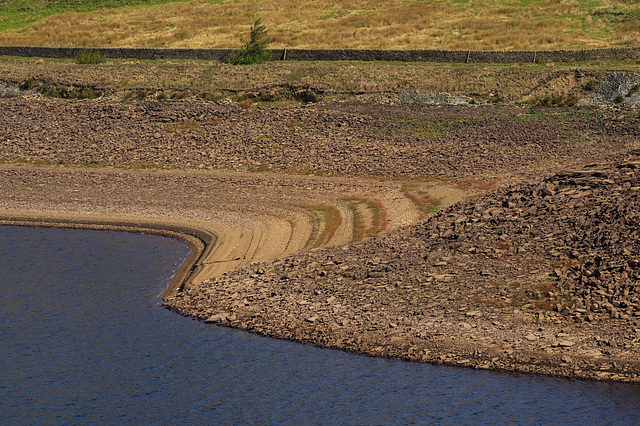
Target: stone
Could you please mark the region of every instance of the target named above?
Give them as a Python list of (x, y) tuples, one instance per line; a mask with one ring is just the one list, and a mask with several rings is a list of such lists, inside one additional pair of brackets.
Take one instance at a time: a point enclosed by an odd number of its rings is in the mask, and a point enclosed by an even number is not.
[(433, 277), (436, 281), (445, 282), (445, 283), (453, 281), (453, 276), (446, 274), (434, 274)]
[(228, 320), (229, 314), (225, 312), (215, 314), (208, 317), (205, 321), (205, 322), (210, 323), (218, 323), (223, 322)]

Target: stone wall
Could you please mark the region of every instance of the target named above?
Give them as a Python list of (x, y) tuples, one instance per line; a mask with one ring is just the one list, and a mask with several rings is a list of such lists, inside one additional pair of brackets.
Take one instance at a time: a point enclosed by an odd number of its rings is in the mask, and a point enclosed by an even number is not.
[[(640, 48), (615, 48), (609, 49), (534, 51), (458, 51), (436, 50), (387, 50), (323, 49), (272, 49), (273, 60), (310, 61), (340, 61), (344, 60), (363, 61), (439, 62), (462, 63), (529, 63), (603, 61), (640, 59)], [(235, 49), (171, 49), (101, 48), (112, 59), (140, 59), (144, 60), (161, 59), (180, 59), (225, 60)], [(45, 58), (73, 58), (82, 48), (65, 48), (14, 46), (0, 46), (0, 56), (40, 57)]]

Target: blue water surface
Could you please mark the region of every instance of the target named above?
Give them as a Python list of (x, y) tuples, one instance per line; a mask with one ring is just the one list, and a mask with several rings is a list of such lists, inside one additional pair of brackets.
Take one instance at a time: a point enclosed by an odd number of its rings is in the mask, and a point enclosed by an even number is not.
[(189, 251), (183, 243), (158, 236), (118, 232), (0, 226), (0, 424), (402, 424), (640, 424), (640, 386), (587, 382), (462, 369), (364, 357), (261, 337), (184, 318), (161, 307), (161, 296), (172, 275)]

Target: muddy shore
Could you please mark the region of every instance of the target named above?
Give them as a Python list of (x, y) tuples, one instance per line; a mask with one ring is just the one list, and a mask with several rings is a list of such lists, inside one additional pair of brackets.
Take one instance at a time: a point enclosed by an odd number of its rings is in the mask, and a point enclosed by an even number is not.
[(35, 96), (0, 99), (0, 217), (7, 223), (55, 223), (88, 226), (127, 226), (129, 230), (164, 230), (190, 236), (200, 252), (185, 265), (183, 286), (173, 284), (164, 301), (169, 309), (213, 323), (271, 336), (362, 354), (468, 367), (601, 380), (640, 382), (640, 313), (638, 219), (640, 117), (633, 111), (561, 108), (543, 109), (512, 105), (458, 106), (403, 106), (341, 102), (275, 106), (230, 101), (90, 99), (72, 102)]
[(603, 379), (638, 382), (640, 363), (640, 292), (638, 286), (638, 236), (637, 205), (640, 201), (640, 156), (636, 155), (626, 161), (558, 174), (539, 182), (510, 186), (475, 200), (455, 204), (430, 219), (369, 242), (300, 254), (268, 264), (259, 264), (212, 279), (167, 301), (171, 308), (207, 321), (272, 336), (365, 354), (444, 364), (588, 379)]

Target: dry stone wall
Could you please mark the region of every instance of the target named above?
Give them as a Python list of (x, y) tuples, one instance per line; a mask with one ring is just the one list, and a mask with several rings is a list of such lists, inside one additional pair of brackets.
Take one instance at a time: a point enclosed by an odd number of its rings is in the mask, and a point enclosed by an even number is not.
[[(603, 61), (640, 59), (640, 47), (628, 48), (539, 51), (460, 51), (438, 50), (396, 50), (344, 49), (271, 49), (273, 60), (308, 61), (339, 61), (343, 60), (364, 61), (438, 62), (465, 63), (530, 63)], [(143, 60), (164, 59), (178, 59), (225, 60), (235, 49), (174, 49), (122, 48), (104, 48), (103, 51), (112, 59), (139, 59)], [(72, 58), (82, 49), (67, 47), (0, 46), (0, 56), (40, 57), (45, 58)]]

